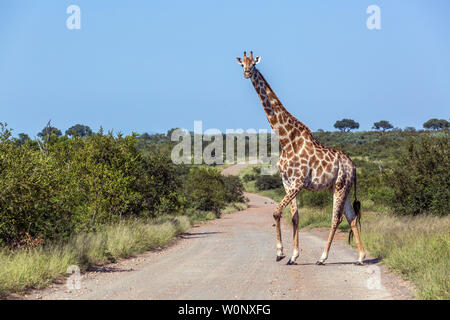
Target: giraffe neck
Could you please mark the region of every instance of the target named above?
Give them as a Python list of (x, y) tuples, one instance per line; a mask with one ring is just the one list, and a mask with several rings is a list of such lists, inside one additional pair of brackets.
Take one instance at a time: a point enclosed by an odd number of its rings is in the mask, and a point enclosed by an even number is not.
[(280, 144), (283, 149), (288, 144), (290, 144), (291, 134), (294, 130), (305, 130), (311, 132), (307, 127), (293, 116), (287, 110), (282, 104), (268, 83), (256, 68), (251, 78), (252, 83), (260, 99), (270, 125), (279, 138)]

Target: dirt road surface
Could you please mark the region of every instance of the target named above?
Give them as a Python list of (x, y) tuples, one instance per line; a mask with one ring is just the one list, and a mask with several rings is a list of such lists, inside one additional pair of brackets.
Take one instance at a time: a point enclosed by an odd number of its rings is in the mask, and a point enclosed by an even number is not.
[[(96, 269), (81, 276), (81, 289), (69, 291), (64, 284), (55, 285), (43, 291), (31, 293), (27, 298), (34, 299), (247, 299), (409, 299), (413, 296), (407, 284), (388, 272), (374, 260), (366, 259), (366, 266), (357, 266), (353, 264), (357, 257), (357, 251), (347, 246), (341, 234), (333, 244), (326, 265), (322, 266), (315, 265), (316, 260), (320, 257), (326, 241), (327, 230), (304, 231), (300, 232), (300, 246), (301, 250), (297, 265), (285, 265), (292, 251), (292, 227), (282, 220), (282, 229), (286, 258), (279, 262), (275, 262), (276, 252), (275, 231), (272, 214), (276, 204), (271, 199), (253, 194), (246, 194), (250, 201), (248, 209), (224, 215), (223, 217), (192, 228), (167, 248), (157, 251), (151, 251), (144, 254)], [(234, 174), (241, 168), (241, 164), (223, 170), (225, 174)]]

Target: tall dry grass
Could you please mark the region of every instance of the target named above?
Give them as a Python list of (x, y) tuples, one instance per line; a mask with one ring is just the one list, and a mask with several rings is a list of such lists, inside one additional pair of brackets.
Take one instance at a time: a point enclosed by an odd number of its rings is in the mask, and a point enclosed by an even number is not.
[(85, 270), (94, 265), (115, 261), (121, 258), (125, 258), (149, 249), (161, 247), (168, 244), (175, 236), (186, 231), (191, 225), (189, 218), (185, 216), (178, 216), (147, 220), (138, 219), (123, 221), (113, 225), (106, 226), (94, 233), (84, 233), (76, 235), (65, 243), (55, 244), (37, 248), (10, 250), (3, 249), (0, 253), (0, 297), (12, 293), (22, 293), (31, 288), (43, 288), (60, 276), (64, 274), (70, 265), (77, 265), (81, 270)]
[(442, 217), (424, 216), (402, 217), (378, 213), (374, 213), (362, 218), (362, 230), (361, 237), (364, 245), (372, 255), (381, 258), (388, 267), (402, 275), (405, 279), (410, 280), (416, 285), (418, 298), (425, 299), (450, 299), (450, 216)]

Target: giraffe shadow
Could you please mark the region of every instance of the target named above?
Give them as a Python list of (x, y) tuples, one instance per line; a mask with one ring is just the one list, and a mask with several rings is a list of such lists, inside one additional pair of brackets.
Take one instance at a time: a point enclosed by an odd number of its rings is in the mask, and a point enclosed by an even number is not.
[[(324, 265), (320, 265), (320, 267), (326, 266), (339, 265), (355, 265), (356, 263), (355, 261), (351, 262), (346, 261), (342, 262), (325, 262), (325, 264)], [(364, 265), (371, 265), (376, 264), (382, 260), (379, 258), (375, 258), (373, 259), (367, 259), (363, 261)], [(299, 263), (296, 265), (301, 265), (305, 266), (312, 265), (316, 265), (316, 262), (312, 263)]]

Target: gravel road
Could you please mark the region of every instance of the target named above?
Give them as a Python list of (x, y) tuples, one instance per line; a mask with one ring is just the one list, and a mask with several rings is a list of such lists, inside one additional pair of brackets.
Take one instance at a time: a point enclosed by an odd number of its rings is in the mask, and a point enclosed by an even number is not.
[[(81, 289), (68, 291), (64, 284), (56, 284), (45, 290), (31, 293), (26, 298), (33, 299), (233, 299), (412, 299), (411, 287), (390, 273), (373, 259), (367, 258), (365, 266), (357, 266), (353, 264), (357, 257), (357, 251), (347, 246), (344, 242), (345, 235), (338, 233), (325, 266), (314, 265), (320, 256), (326, 242), (327, 230), (300, 231), (300, 255), (297, 261), (299, 265), (285, 265), (292, 251), (292, 228), (282, 220), (282, 229), (286, 258), (279, 262), (275, 261), (276, 252), (275, 233), (272, 214), (276, 204), (270, 199), (254, 194), (246, 194), (250, 201), (248, 209), (224, 215), (219, 219), (193, 227), (168, 247), (161, 250), (151, 251), (144, 254), (96, 269), (81, 276)], [(240, 164), (224, 170), (226, 174), (236, 173)]]

